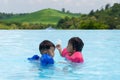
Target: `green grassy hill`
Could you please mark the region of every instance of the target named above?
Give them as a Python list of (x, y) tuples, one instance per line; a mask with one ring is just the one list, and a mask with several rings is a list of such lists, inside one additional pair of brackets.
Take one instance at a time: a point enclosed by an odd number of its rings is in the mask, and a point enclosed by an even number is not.
[(56, 24), (60, 19), (65, 17), (66, 16), (72, 17), (76, 17), (80, 16), (80, 14), (76, 14), (66, 13), (53, 9), (48, 8), (50, 9), (45, 9), (31, 13), (25, 15), (21, 15), (10, 17), (12, 18), (5, 19), (2, 21), (11, 22), (23, 22), (36, 23), (51, 24)]

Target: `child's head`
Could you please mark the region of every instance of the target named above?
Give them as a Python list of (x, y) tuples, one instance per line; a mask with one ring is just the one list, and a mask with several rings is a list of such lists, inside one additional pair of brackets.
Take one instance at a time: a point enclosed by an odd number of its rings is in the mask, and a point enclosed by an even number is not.
[(81, 52), (84, 45), (83, 41), (78, 37), (73, 37), (68, 41), (68, 45), (67, 48), (68, 52), (73, 53), (77, 51), (80, 51)]
[(42, 54), (47, 53), (53, 57), (54, 55), (55, 46), (52, 42), (48, 40), (44, 40), (44, 41), (40, 43), (39, 48), (40, 53)]

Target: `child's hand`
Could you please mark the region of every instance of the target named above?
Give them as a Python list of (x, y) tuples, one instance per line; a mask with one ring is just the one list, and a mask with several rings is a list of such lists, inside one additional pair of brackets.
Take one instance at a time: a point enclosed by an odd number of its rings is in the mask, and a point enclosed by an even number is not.
[(61, 41), (62, 40), (58, 40), (56, 46), (56, 47), (58, 50), (61, 56), (62, 52)]
[(61, 47), (61, 41), (62, 40), (58, 39), (56, 44), (56, 48), (59, 50), (63, 49)]
[(61, 45), (59, 44), (57, 44), (56, 47), (58, 50), (61, 50)]
[(57, 44), (56, 47), (58, 50), (61, 56), (62, 52), (62, 48), (60, 44)]

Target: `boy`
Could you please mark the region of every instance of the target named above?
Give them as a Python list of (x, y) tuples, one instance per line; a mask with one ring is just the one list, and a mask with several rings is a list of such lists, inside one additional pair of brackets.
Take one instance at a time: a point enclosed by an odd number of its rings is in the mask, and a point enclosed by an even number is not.
[(41, 55), (43, 54), (47, 54), (46, 53), (53, 57), (54, 57), (54, 54), (55, 46), (52, 42), (48, 40), (44, 40), (44, 41), (40, 43), (39, 48), (39, 52), (40, 50)]
[(55, 64), (54, 63), (54, 58), (53, 60), (54, 54), (55, 46), (52, 42), (48, 40), (45, 40), (41, 42), (39, 46), (39, 50), (41, 54), (41, 57), (37, 56), (39, 55), (35, 55), (31, 58), (28, 58), (28, 60), (33, 60), (31, 61), (35, 60), (39, 60), (38, 61), (40, 60), (41, 65)]

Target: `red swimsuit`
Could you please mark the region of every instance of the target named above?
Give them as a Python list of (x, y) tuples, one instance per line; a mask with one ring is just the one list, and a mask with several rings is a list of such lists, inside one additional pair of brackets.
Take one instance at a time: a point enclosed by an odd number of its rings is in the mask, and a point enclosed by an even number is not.
[(69, 56), (69, 53), (66, 48), (64, 49), (63, 49), (62, 53), (62, 57), (65, 57), (66, 59), (72, 61), (70, 62), (80, 63), (84, 62), (83, 58), (82, 53), (78, 51), (73, 53), (73, 55)]

